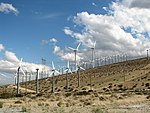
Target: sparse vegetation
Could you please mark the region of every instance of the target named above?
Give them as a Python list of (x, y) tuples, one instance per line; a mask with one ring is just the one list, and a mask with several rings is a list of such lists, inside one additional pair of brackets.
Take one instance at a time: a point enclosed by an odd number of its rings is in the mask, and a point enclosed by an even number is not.
[(93, 108), (92, 111), (92, 113), (107, 113), (103, 111), (105, 110), (103, 110), (99, 107), (95, 108)]
[[(37, 96), (36, 97), (34, 92), (28, 92), (26, 96), (22, 93), (25, 93), (20, 89), (21, 94), (16, 97), (19, 97), (20, 100), (17, 101), (16, 100), (12, 102), (16, 104), (20, 104), (24, 105), (24, 102), (33, 102), (37, 101), (36, 104), (37, 108), (41, 108), (44, 110), (43, 111), (50, 108), (50, 105), (51, 107), (54, 102), (54, 105), (58, 107), (56, 109), (51, 112), (54, 113), (63, 113), (67, 112), (63, 110), (61, 112), (60, 108), (65, 108), (66, 111), (67, 107), (69, 107), (70, 109), (67, 111), (71, 111), (71, 108), (75, 106), (80, 107), (84, 107), (84, 109), (89, 108), (91, 108), (87, 110), (93, 113), (107, 113), (107, 111), (106, 110), (101, 108), (101, 106), (100, 107), (92, 108), (98, 105), (107, 106), (106, 105), (110, 101), (112, 101), (108, 104), (114, 104), (116, 105), (118, 100), (121, 103), (129, 101), (129, 104), (130, 100), (135, 101), (140, 96), (145, 99), (145, 94), (147, 99), (150, 99), (149, 91), (150, 87), (150, 83), (148, 82), (150, 72), (149, 68), (145, 69), (146, 65), (147, 66), (144, 62), (144, 60), (141, 60), (137, 61), (129, 61), (129, 63), (115, 64), (110, 65), (108, 71), (108, 66), (102, 66), (98, 68), (93, 69), (89, 69), (87, 73), (81, 73), (81, 87), (79, 88), (77, 87), (76, 78), (76, 73), (70, 74), (70, 79), (69, 83), (70, 83), (68, 90), (66, 92), (65, 81), (64, 76), (56, 76), (57, 81), (55, 91), (55, 93), (51, 93), (50, 83), (51, 79), (49, 78), (47, 79), (43, 78), (43, 79), (39, 81), (40, 85), (39, 95)], [(8, 88), (5, 95), (4, 91), (1, 87), (0, 92), (0, 98), (9, 98), (13, 97), (10, 95), (12, 95), (16, 96), (16, 91), (8, 93), (11, 88), (12, 87)], [(30, 81), (29, 83), (28, 81), (28, 89), (35, 91), (35, 83), (34, 81)], [(89, 83), (89, 79), (86, 75), (90, 73), (97, 73), (96, 77), (95, 74), (91, 74), (92, 76), (92, 82), (91, 86)], [(31, 109), (25, 106), (25, 108), (22, 108), (22, 112), (27, 112), (26, 108)], [(126, 76), (126, 80), (124, 83), (123, 78), (124, 72)], [(141, 71), (145, 70), (147, 74), (148, 75), (144, 75), (144, 71), (141, 76)], [(137, 98), (132, 99), (133, 96), (137, 96)], [(76, 108), (74, 111), (78, 112), (78, 108)], [(23, 88), (23, 83), (19, 86)], [(25, 100), (21, 100), (23, 98), (27, 98)], [(20, 105), (14, 105), (17, 106), (22, 106)], [(48, 110), (44, 112), (49, 112)], [(142, 70), (137, 70), (140, 69)], [(3, 102), (2, 105), (3, 107)]]
[(14, 104), (22, 104), (22, 101), (18, 100), (14, 102), (16, 103)]
[(21, 111), (19, 112), (27, 112), (27, 111), (26, 107), (23, 106)]
[(3, 106), (3, 102), (0, 102), (0, 108), (4, 107)]

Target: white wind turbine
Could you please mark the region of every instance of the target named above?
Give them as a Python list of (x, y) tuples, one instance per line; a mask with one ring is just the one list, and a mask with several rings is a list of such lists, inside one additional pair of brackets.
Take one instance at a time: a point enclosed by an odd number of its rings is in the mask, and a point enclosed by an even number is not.
[(38, 89), (39, 83), (38, 85), (39, 73), (39, 69), (36, 69), (37, 73), (36, 71), (36, 95), (38, 95), (38, 91), (39, 87)]
[(21, 61), (20, 59), (17, 71), (17, 96), (19, 93), (19, 81), (20, 69), (21, 71), (25, 77), (25, 73), (22, 68), (22, 62), (23, 58), (21, 58)]
[(94, 52), (96, 44), (96, 40), (93, 44), (92, 48), (91, 46), (92, 54), (92, 66), (94, 69)]
[(66, 70), (65, 69), (66, 74), (66, 89), (68, 92), (69, 84), (68, 77), (68, 73), (72, 73), (70, 68), (70, 64), (68, 60)]
[(52, 70), (51, 76), (52, 74), (52, 93), (54, 93), (55, 89), (55, 78), (54, 80), (55, 73), (59, 74), (59, 73), (55, 68), (53, 61), (52, 62), (52, 68), (51, 72)]
[(77, 64), (77, 68), (76, 72), (77, 70), (78, 80), (78, 89), (80, 86), (80, 70), (86, 70), (84, 68), (79, 65), (81, 64)]
[(15, 72), (14, 75), (14, 80), (16, 86), (17, 83), (17, 72)]
[(67, 47), (70, 49), (73, 51), (74, 51), (75, 57), (75, 71), (77, 68), (76, 69), (76, 64), (77, 58), (76, 60), (77, 53), (81, 44), (82, 43), (79, 43), (76, 49), (71, 47)]

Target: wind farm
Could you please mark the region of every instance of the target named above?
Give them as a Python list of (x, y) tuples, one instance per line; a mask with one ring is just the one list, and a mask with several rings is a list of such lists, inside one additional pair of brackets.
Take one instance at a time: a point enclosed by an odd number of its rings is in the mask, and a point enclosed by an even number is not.
[(150, 1), (130, 0), (92, 0), (81, 1), (59, 0), (37, 0), (39, 1), (32, 0), (28, 1), (18, 0), (1, 0), (0, 3), (0, 83), (0, 113), (18, 113), (22, 112), (27, 113), (150, 113), (150, 28), (148, 25), (150, 18)]
[[(132, 111), (137, 112), (142, 111), (141, 109), (139, 110), (133, 108), (129, 110), (125, 108), (112, 108), (116, 106), (116, 105), (121, 106), (126, 104), (133, 103), (130, 105), (138, 105), (143, 107), (141, 104), (145, 101), (144, 109), (148, 110), (147, 103), (146, 101), (149, 99), (149, 82), (148, 82), (150, 78), (149, 74), (150, 62), (148, 58), (146, 58), (150, 56), (145, 56), (144, 58), (132, 59), (127, 59), (122, 55), (117, 55), (121, 58), (113, 61), (109, 61), (111, 57), (105, 57), (99, 61), (101, 62), (104, 60), (104, 64), (101, 63), (98, 65), (95, 64), (97, 59), (98, 58), (90, 57), (95, 60), (93, 64), (90, 60), (88, 64), (90, 64), (88, 68), (82, 68), (85, 66), (81, 64), (83, 63), (75, 62), (74, 61), (74, 65), (76, 65), (76, 70), (71, 70), (69, 60), (67, 63), (66, 70), (64, 70), (64, 73), (60, 74), (55, 67), (53, 60), (52, 65), (50, 76), (43, 78), (39, 78), (40, 73), (38, 68), (36, 69), (36, 73), (31, 76), (35, 76), (35, 79), (31, 80), (19, 81), (19, 77), (20, 73), (24, 76), (23, 72), (19, 71), (22, 65), (21, 66), (22, 58), (20, 61), (18, 68), (17, 80), (17, 84), (6, 85), (0, 87), (0, 97), (3, 101), (3, 99), (14, 99), (20, 101), (21, 100), (20, 105), (24, 105), (27, 100), (26, 99), (30, 100), (32, 102), (26, 102), (29, 104), (34, 103), (38, 108), (43, 109), (42, 113), (46, 110), (51, 109), (52, 111), (48, 110), (52, 113), (56, 105), (59, 113), (60, 109), (64, 109), (64, 112), (69, 112), (69, 108), (74, 106), (79, 107), (85, 112), (89, 112), (89, 106), (93, 106), (93, 109), (99, 109), (103, 112), (117, 112), (115, 111), (121, 112), (124, 110), (128, 112)], [(27, 111), (33, 112), (35, 110), (32, 106), (25, 106)], [(75, 112), (82, 112), (78, 109), (76, 109)], [(99, 108), (95, 108), (94, 106), (102, 106)], [(136, 98), (136, 101), (131, 99)], [(35, 100), (38, 104), (35, 104)], [(40, 102), (43, 105), (39, 105)], [(26, 100), (21, 99), (23, 98)]]

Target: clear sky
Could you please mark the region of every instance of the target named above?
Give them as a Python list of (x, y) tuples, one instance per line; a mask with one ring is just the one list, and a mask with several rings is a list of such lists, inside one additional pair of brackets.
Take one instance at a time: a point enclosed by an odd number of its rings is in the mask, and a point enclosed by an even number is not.
[[(74, 61), (74, 53), (68, 49), (69, 46), (75, 48), (81, 42), (80, 50), (77, 56), (77, 60), (91, 61), (91, 51), (90, 49), (96, 40), (95, 57), (103, 57), (107, 56), (128, 54), (130, 56), (146, 56), (146, 50), (150, 48), (150, 29), (149, 25), (150, 15), (150, 2), (146, 0), (79, 0), (0, 0), (0, 74), (8, 74), (15, 73), (20, 59), (23, 58), (23, 62), (27, 68), (35, 67), (40, 63), (42, 58), (46, 59), (47, 63), (47, 66), (51, 66), (51, 61), (54, 61), (56, 65), (65, 65), (59, 62)], [(0, 75), (0, 80), (5, 78)]]

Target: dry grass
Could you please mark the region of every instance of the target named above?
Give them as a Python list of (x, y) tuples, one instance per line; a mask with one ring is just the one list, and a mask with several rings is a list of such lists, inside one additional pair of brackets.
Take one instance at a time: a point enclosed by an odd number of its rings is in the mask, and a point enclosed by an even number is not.
[[(65, 80), (65, 76), (59, 76), (55, 77), (55, 92), (53, 95), (51, 92), (51, 82), (52, 78), (47, 78), (39, 80), (39, 91), (40, 93), (37, 97), (35, 94), (35, 81), (27, 82), (27, 90), (24, 83), (21, 84), (20, 91), (23, 97), (18, 97), (22, 100), (13, 100), (12, 107), (16, 101), (22, 101), (21, 105), (28, 109), (32, 112), (49, 112), (48, 110), (52, 108), (51, 112), (55, 113), (64, 112), (68, 113), (71, 111), (75, 113), (80, 111), (72, 108), (79, 107), (84, 107), (88, 106), (87, 110), (83, 109), (84, 113), (99, 112), (106, 112), (109, 108), (130, 104), (134, 104), (147, 103), (147, 100), (149, 100), (150, 90), (150, 83), (149, 85), (150, 77), (150, 60), (144, 59), (140, 59), (136, 60), (119, 63), (103, 66), (97, 68), (91, 69), (86, 70), (81, 72), (81, 86), (79, 89), (77, 86), (77, 74), (75, 73), (69, 75), (69, 88), (66, 92), (65, 85), (66, 81)], [(6, 105), (9, 97), (10, 100), (14, 98), (16, 93), (16, 86), (12, 85), (7, 85), (9, 86), (0, 87), (0, 98), (6, 98)], [(63, 108), (62, 111), (55, 109), (57, 108)], [(107, 108), (102, 110), (101, 107)], [(90, 76), (91, 78), (91, 84), (90, 84)]]

